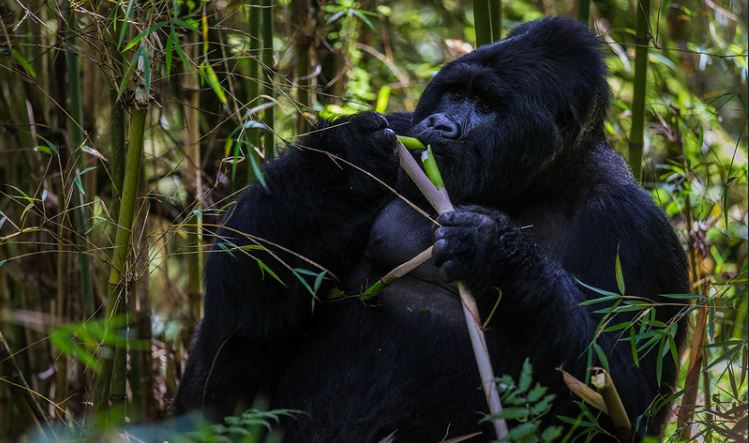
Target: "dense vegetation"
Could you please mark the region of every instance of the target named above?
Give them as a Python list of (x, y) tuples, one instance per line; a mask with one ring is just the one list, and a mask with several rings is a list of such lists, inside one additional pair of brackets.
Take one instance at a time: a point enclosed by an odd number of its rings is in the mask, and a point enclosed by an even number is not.
[[(251, 180), (263, 180), (259, 165), (309, 128), (311, 119), (366, 110), (412, 110), (427, 81), (443, 63), (501, 35), (523, 22), (554, 13), (579, 17), (603, 36), (614, 97), (606, 130), (611, 145), (623, 154), (675, 226), (688, 256), (693, 295), (674, 298), (688, 309), (691, 325), (685, 350), (673, 348), (670, 328), (651, 320), (650, 306), (623, 305), (642, 312), (633, 324), (624, 325), (634, 352), (651, 352), (680, 361), (679, 389), (670, 399), (674, 406), (663, 440), (747, 440), (747, 303), (748, 250), (747, 139), (747, 13), (747, 3), (735, 0), (693, 1), (508, 1), (493, 1), (279, 0), (25, 1), (0, 1), (0, 441), (14, 441), (33, 428), (54, 440), (62, 432), (165, 420), (185, 361), (189, 339), (201, 314), (202, 267), (219, 220)], [(262, 423), (295, 411), (254, 412), (189, 437), (198, 440), (247, 431), (249, 441), (258, 441)], [(516, 382), (503, 376), (500, 390), (525, 399), (526, 412), (517, 416), (527, 431), (541, 439), (565, 433), (533, 428), (530, 369)], [(595, 431), (595, 414), (581, 401), (582, 416), (561, 423)], [(312, 286), (315, 276), (299, 276)]]

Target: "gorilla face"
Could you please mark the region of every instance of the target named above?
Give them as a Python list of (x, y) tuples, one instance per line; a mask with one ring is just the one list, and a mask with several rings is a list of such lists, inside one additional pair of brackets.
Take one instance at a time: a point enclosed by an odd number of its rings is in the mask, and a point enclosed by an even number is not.
[(584, 27), (566, 20), (551, 18), (519, 27), (504, 40), (483, 47), (446, 65), (428, 85), (414, 113), (414, 135), (432, 147), (451, 195), (458, 201), (494, 201), (511, 198), (522, 193), (541, 177), (547, 180), (553, 170), (561, 171), (579, 154), (580, 146), (590, 146), (593, 138), (602, 136), (602, 125), (609, 94), (605, 77), (606, 73), (597, 42)]

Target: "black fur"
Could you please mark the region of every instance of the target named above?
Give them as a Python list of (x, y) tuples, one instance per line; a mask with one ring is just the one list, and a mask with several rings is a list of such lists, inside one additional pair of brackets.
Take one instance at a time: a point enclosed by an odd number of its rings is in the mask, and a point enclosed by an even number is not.
[[(600, 296), (584, 288), (575, 280), (616, 293), (615, 260), (619, 254), (628, 294), (661, 301), (659, 294), (688, 292), (684, 255), (668, 220), (632, 178), (623, 160), (605, 143), (602, 127), (610, 96), (598, 41), (584, 26), (564, 18), (550, 18), (520, 26), (503, 41), (483, 47), (445, 66), (427, 87), (414, 113), (387, 116), (369, 113), (325, 124), (263, 169), (268, 188), (255, 184), (230, 212), (207, 264), (205, 311), (175, 403), (176, 412), (203, 407), (219, 417), (247, 406), (259, 391), (272, 396), (272, 405), (303, 410), (308, 414), (284, 422), (286, 442), (376, 441), (393, 433), (397, 442), (432, 442), (480, 430), (480, 440), (491, 439), (491, 429), (477, 423), (486, 409), (454, 282), (463, 279), (476, 295), (483, 318), (487, 319), (501, 290), (502, 297), (485, 333), (496, 373), (517, 376), (526, 357), (532, 362), (536, 379), (557, 394), (549, 420), (556, 415), (577, 416), (578, 409), (555, 368), (560, 367), (584, 379), (587, 353), (600, 317), (579, 303)], [(429, 210), (408, 180), (398, 170), (393, 131), (418, 137), (432, 146), (457, 210), (438, 217), (439, 228), (351, 163), (366, 170)], [(604, 351), (625, 406), (640, 433), (657, 431), (664, 413), (637, 421), (658, 394), (670, 392), (675, 366), (666, 359), (661, 387), (656, 385), (655, 351), (643, 356), (638, 367), (633, 364), (628, 344), (607, 333), (596, 340)], [(334, 284), (354, 295), (388, 271), (434, 243), (434, 260), (384, 289), (376, 306), (363, 305), (357, 298), (323, 300)], [(315, 301), (290, 268), (317, 270), (318, 265), (330, 271)], [(676, 307), (657, 307), (658, 320), (667, 322), (677, 313)], [(284, 284), (259, 267), (257, 259), (272, 269)]]

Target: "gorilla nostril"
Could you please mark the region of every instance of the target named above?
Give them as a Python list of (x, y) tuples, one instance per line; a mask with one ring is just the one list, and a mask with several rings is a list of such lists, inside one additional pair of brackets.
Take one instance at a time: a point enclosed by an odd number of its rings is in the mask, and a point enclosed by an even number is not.
[(459, 125), (445, 114), (439, 113), (429, 117), (428, 126), (434, 131), (439, 132), (442, 137), (453, 139), (457, 139), (460, 134), (460, 130)]

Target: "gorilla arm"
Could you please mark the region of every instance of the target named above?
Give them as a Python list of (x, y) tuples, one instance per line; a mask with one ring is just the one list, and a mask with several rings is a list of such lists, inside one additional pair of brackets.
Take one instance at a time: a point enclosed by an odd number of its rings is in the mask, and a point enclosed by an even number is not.
[[(256, 183), (243, 195), (227, 217), (206, 265), (206, 282), (205, 314), (192, 347), (187, 368), (175, 400), (177, 412), (206, 406), (218, 416), (232, 413), (236, 402), (248, 402), (254, 394), (262, 377), (283, 354), (285, 346), (312, 315), (312, 295), (290, 269), (301, 268), (319, 272), (314, 263), (337, 275), (344, 275), (361, 254), (371, 223), (386, 192), (386, 188), (344, 161), (355, 164), (386, 182), (392, 182), (397, 172), (397, 163), (393, 149), (396, 137), (380, 114), (366, 113), (352, 118), (324, 124), (299, 142), (300, 148), (292, 148), (263, 168), (267, 189)], [(327, 153), (344, 159), (336, 162)], [(325, 283), (320, 291), (325, 291), (330, 285)], [(311, 287), (314, 277), (307, 276)]]
[[(632, 421), (644, 412), (659, 391), (664, 393), (673, 376), (673, 366), (668, 356), (664, 362), (662, 388), (657, 387), (655, 373), (656, 351), (640, 357), (639, 367), (634, 364), (628, 343), (617, 343), (616, 333), (597, 335), (598, 318), (580, 302), (603, 296), (583, 288), (576, 279), (594, 287), (616, 292), (614, 264), (619, 253), (628, 294), (662, 302), (658, 294), (687, 292), (686, 277), (683, 272), (683, 255), (671, 227), (646, 194), (632, 185), (623, 188), (605, 187), (591, 192), (593, 196), (574, 211), (572, 219), (553, 229), (555, 245), (553, 250), (536, 240), (499, 211), (479, 206), (462, 207), (437, 219), (442, 227), (435, 230), (434, 261), (450, 279), (466, 281), (476, 294), (485, 318), (496, 301), (497, 288), (503, 294), (486, 336), (500, 349), (489, 351), (496, 355), (515, 354), (529, 356), (542, 383), (552, 388), (561, 382), (554, 368), (560, 366), (582, 379), (585, 375), (587, 355), (593, 342), (597, 343), (606, 355), (612, 376)], [(657, 306), (657, 319), (668, 323), (676, 313), (675, 307)], [(616, 318), (609, 326), (629, 320), (625, 314)], [(501, 360), (497, 372), (517, 370), (503, 367)], [(595, 310), (607, 305), (595, 304)]]

